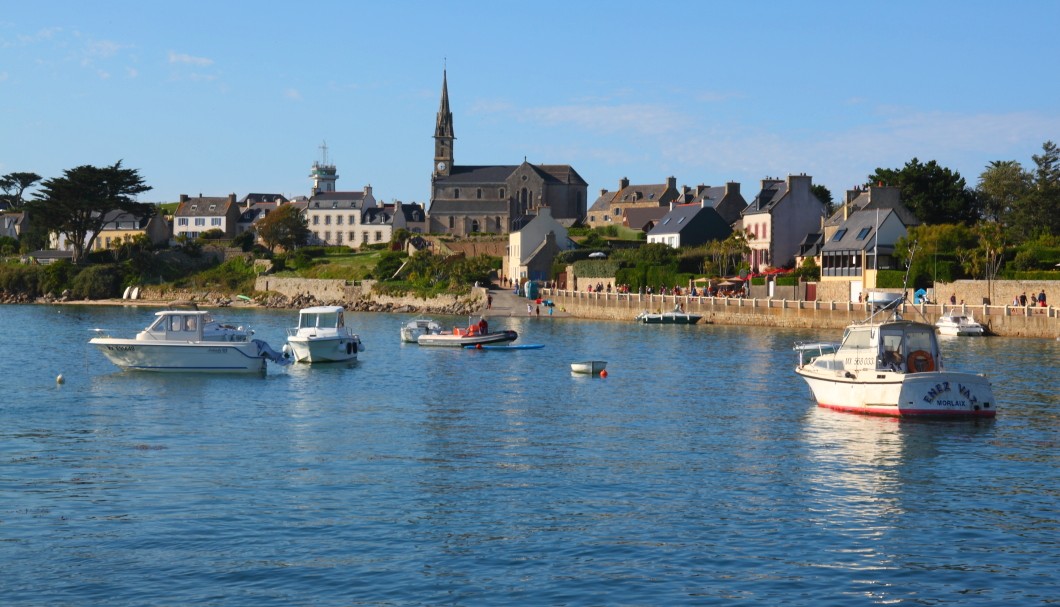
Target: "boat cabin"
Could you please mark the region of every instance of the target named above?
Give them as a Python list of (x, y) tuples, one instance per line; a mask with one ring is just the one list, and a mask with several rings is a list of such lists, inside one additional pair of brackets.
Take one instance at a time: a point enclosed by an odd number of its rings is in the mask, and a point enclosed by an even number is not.
[(847, 329), (836, 357), (841, 362), (844, 369), (853, 370), (872, 369), (905, 373), (927, 372), (941, 369), (941, 359), (933, 326), (909, 321), (896, 321), (877, 325), (853, 326)]
[(201, 341), (203, 336), (203, 327), (213, 321), (208, 312), (195, 310), (181, 311), (166, 310), (156, 313), (156, 320), (136, 337), (143, 340), (186, 341)]
[(309, 308), (302, 309), (299, 314), (299, 321), (298, 328), (299, 334), (316, 332), (316, 330), (325, 329), (335, 330), (344, 328), (344, 308), (339, 306), (318, 306)]

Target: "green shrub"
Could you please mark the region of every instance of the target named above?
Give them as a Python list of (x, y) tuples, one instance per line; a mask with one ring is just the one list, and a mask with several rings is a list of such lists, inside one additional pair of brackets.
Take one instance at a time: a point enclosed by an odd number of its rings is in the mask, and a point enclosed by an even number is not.
[(30, 266), (18, 264), (0, 265), (0, 290), (12, 294), (23, 294), (34, 297), (41, 295), (39, 286), (42, 278), (42, 266)]
[(42, 267), (40, 282), (40, 291), (44, 294), (51, 293), (57, 295), (61, 294), (64, 290), (71, 287), (72, 278), (77, 274), (77, 269), (69, 260), (61, 259)]
[(118, 266), (110, 265), (94, 265), (83, 268), (74, 278), (70, 288), (74, 298), (90, 300), (111, 298), (120, 296), (123, 279), (123, 274)]
[(791, 275), (785, 275), (777, 276), (775, 283), (778, 286), (796, 286), (798, 278), (793, 274)]

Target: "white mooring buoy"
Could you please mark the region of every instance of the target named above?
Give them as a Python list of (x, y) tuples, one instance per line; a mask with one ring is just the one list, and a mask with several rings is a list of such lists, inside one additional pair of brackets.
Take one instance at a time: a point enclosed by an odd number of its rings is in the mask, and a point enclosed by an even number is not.
[(56, 383), (59, 384), (63, 384), (65, 381), (63, 374), (59, 374), (56, 378)]

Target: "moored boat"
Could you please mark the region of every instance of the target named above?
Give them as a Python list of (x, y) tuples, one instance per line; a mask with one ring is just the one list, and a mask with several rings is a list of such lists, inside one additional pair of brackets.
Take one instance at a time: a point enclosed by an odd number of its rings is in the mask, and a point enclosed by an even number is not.
[(417, 339), (417, 343), (422, 346), (461, 347), (469, 345), (481, 345), (514, 341), (519, 337), (515, 330), (506, 330), (489, 332), (487, 322), (483, 319), (477, 324), (469, 324), (467, 328), (456, 327), (451, 332), (431, 333), (420, 335)]
[(946, 371), (933, 325), (901, 319), (897, 311), (903, 300), (899, 299), (887, 307), (892, 317), (882, 321), (874, 320), (875, 315), (864, 322), (850, 325), (846, 330), (841, 343), (835, 353), (822, 353), (805, 362), (801, 354), (795, 371), (806, 381), (819, 406), (846, 411), (889, 416), (916, 417), (995, 417), (996, 405), (990, 381), (982, 374)]
[(980, 323), (976, 322), (972, 316), (961, 314), (955, 310), (951, 310), (939, 318), (935, 325), (940, 335), (955, 336), (982, 336), (985, 332), (984, 328)]
[(647, 324), (696, 324), (703, 316), (684, 312), (679, 306), (675, 306), (673, 311), (662, 313), (650, 313), (645, 310), (638, 315), (634, 320)]
[(400, 333), (401, 341), (407, 343), (417, 343), (418, 339), (421, 335), (432, 334), (440, 334), (443, 330), (442, 326), (434, 320), (425, 318), (415, 318), (402, 325), (400, 329)]
[(320, 362), (336, 362), (356, 360), (359, 351), (363, 351), (364, 347), (360, 337), (349, 329), (345, 324), (344, 308), (340, 306), (316, 306), (300, 310), (298, 326), (288, 329), (287, 342), (283, 350), (297, 362), (313, 363)]
[(571, 370), (573, 373), (597, 375), (606, 369), (607, 362), (600, 360), (589, 360), (571, 363)]
[(96, 330), (100, 335), (90, 340), (110, 361), (122, 369), (161, 372), (265, 372), (267, 360), (284, 366), (289, 363), (282, 354), (260, 339), (253, 339), (254, 331), (249, 328), (222, 323), (213, 319), (209, 312), (192, 309), (171, 309), (157, 312), (155, 322), (132, 338), (117, 338), (109, 336), (102, 330)]

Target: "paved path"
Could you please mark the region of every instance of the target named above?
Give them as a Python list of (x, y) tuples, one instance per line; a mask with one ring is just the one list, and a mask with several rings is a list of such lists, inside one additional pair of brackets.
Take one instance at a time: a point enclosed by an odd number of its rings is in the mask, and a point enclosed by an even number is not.
[[(512, 289), (502, 288), (496, 284), (491, 284), (489, 293), (493, 297), (492, 308), (483, 311), (483, 316), (492, 317), (527, 316), (527, 304), (533, 301), (514, 294)], [(569, 313), (561, 311), (558, 307), (549, 308), (542, 304), (540, 306), (540, 318), (571, 317)], [(534, 312), (533, 316), (537, 316), (538, 305), (534, 304)], [(551, 308), (552, 315), (548, 314)]]

